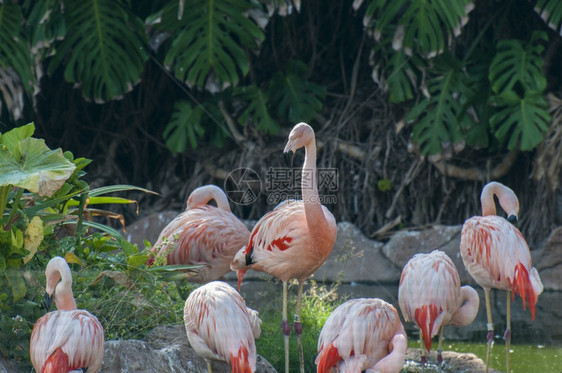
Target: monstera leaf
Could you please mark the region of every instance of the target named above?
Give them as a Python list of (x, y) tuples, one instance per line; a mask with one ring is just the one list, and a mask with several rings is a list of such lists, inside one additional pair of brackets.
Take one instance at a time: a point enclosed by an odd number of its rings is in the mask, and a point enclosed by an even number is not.
[(541, 92), (546, 88), (546, 80), (542, 72), (542, 66), (543, 60), (540, 56), (544, 49), (544, 43), (547, 39), (546, 33), (542, 32), (533, 32), (531, 39), (525, 46), (519, 40), (511, 39), (498, 42), (498, 50), (490, 66), (489, 77), (494, 93), (498, 94), (516, 89), (531, 90)]
[[(20, 6), (12, 3), (0, 4), (0, 70), (0, 93), (5, 104), (8, 110), (14, 119), (20, 119), (22, 114), (23, 102), (23, 92), (31, 93), (34, 81), (32, 70), (31, 57), (26, 41), (26, 36), (23, 26), (23, 21), (22, 10)], [(2, 105), (0, 101), (0, 110)]]
[(165, 7), (160, 17), (150, 17), (162, 21), (154, 26), (159, 30), (172, 32), (173, 40), (165, 58), (164, 64), (168, 67), (172, 67), (175, 76), (190, 86), (204, 86), (211, 72), (221, 87), (237, 84), (241, 76), (245, 76), (249, 70), (249, 61), (245, 48), (257, 48), (260, 42), (264, 40), (264, 34), (256, 24), (248, 16), (248, 11), (253, 8), (253, 2), (246, 0), (235, 1), (221, 0), (185, 0), (185, 11), (178, 13), (178, 1), (173, 0)]
[(562, 2), (559, 0), (538, 0), (535, 6), (534, 10), (537, 12), (547, 25), (562, 36)]
[(99, 103), (118, 98), (132, 89), (135, 84), (139, 82), (147, 56), (143, 49), (146, 44), (146, 40), (143, 22), (131, 12), (127, 6), (127, 2), (122, 0), (70, 0), (64, 2), (64, 18), (66, 26), (66, 36), (57, 47), (56, 52), (49, 65), (48, 69), (51, 73), (62, 64), (64, 68), (64, 77), (69, 82), (80, 84), (83, 96)]
[(197, 139), (204, 135), (205, 131), (201, 124), (203, 111), (201, 106), (192, 107), (191, 103), (181, 100), (175, 103), (171, 120), (164, 131), (163, 135), (167, 146), (173, 153), (182, 153), (187, 147), (187, 140), (192, 148), (193, 149), (197, 148)]
[[(443, 52), (450, 37), (459, 35), (462, 27), (468, 22), (468, 14), (474, 7), (473, 0), (452, 0), (448, 1), (436, 0), (427, 0), (423, 1), (413, 0), (371, 0), (368, 4), (363, 23), (366, 27), (373, 28), (375, 39), (379, 40), (387, 27), (397, 27), (393, 38), (396, 50), (403, 48), (410, 55), (414, 50), (427, 57), (433, 57)], [(354, 7), (358, 8), (363, 1), (354, 1)]]
[(239, 117), (238, 122), (242, 125), (247, 125), (250, 121), (257, 125), (257, 129), (265, 133), (276, 134), (279, 132), (280, 128), (279, 124), (271, 116), (269, 108), (270, 105), (267, 94), (257, 87), (252, 85), (253, 86), (239, 87), (234, 90), (234, 94), (236, 98), (246, 103), (246, 106)]
[(546, 86), (546, 80), (542, 72), (542, 61), (541, 54), (544, 49), (542, 42), (547, 38), (545, 32), (534, 32), (529, 42), (524, 46), (519, 40), (508, 40), (498, 43), (498, 51), (490, 66), (489, 77), (494, 94), (490, 99), (491, 104), (497, 107), (497, 112), (489, 119), (495, 136), (502, 142), (507, 142), (507, 146), (510, 150), (517, 147), (523, 150), (531, 150), (541, 141), (550, 121), (547, 102), (542, 94)]
[(276, 107), (280, 118), (288, 119), (288, 121), (294, 123), (303, 121), (307, 122), (314, 118), (322, 108), (326, 92), (324, 87), (311, 82), (306, 79), (307, 71), (306, 65), (301, 61), (293, 61), (289, 62), (286, 73), (285, 74), (279, 73), (275, 74), (269, 89), (269, 96)]
[(463, 73), (461, 64), (451, 56), (443, 55), (436, 60), (432, 75), (428, 81), (428, 90), (430, 97), (422, 100), (412, 108), (406, 117), (406, 122), (414, 122), (412, 140), (420, 145), (422, 154), (436, 154), (442, 151), (442, 143), (453, 143), (463, 139), (462, 128), (469, 126), (470, 119), (465, 114), (464, 102), (472, 95), (467, 76)]

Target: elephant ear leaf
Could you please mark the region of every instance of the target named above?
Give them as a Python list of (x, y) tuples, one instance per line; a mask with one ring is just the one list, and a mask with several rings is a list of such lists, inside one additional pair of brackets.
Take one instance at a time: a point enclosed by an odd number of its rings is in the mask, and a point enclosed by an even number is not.
[(57, 47), (56, 52), (48, 68), (51, 73), (62, 64), (64, 65), (64, 77), (69, 82), (76, 83), (80, 85), (84, 97), (100, 103), (113, 99), (121, 98), (123, 94), (131, 90), (139, 81), (147, 56), (143, 49), (146, 44), (146, 40), (143, 22), (130, 11), (125, 1), (119, 0), (71, 0), (64, 3), (64, 18), (66, 26), (66, 36)]
[[(249, 18), (248, 13), (254, 6), (251, 1), (245, 0), (233, 1), (221, 0), (203, 1), (192, 1), (189, 7), (189, 11), (178, 12), (178, 2), (174, 1), (162, 11), (161, 17), (155, 17), (161, 22), (155, 25), (156, 29), (172, 32), (173, 38), (172, 42), (165, 59), (164, 64), (172, 69), (175, 76), (190, 86), (204, 86), (211, 75), (222, 89), (229, 85), (237, 85), (241, 76), (245, 76), (249, 71), (250, 63), (245, 48), (256, 49), (265, 37), (259, 26)], [(180, 13), (182, 18), (177, 19)]]
[(540, 16), (549, 27), (562, 36), (562, 1), (558, 0), (538, 0), (536, 4), (534, 9)]

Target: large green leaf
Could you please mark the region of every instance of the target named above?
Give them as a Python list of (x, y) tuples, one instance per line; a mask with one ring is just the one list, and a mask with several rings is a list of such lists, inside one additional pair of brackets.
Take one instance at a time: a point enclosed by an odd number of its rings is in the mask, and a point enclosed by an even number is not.
[(501, 141), (507, 141), (507, 147), (511, 150), (518, 148), (525, 151), (531, 150), (542, 141), (544, 133), (547, 131), (550, 120), (550, 115), (548, 112), (548, 104), (542, 95), (536, 92), (526, 90), (524, 98), (519, 97), (515, 92), (507, 91), (501, 95), (494, 98), (494, 102), (499, 108), (498, 112), (489, 119), (494, 131), (495, 136)]
[(66, 36), (57, 49), (56, 54), (49, 65), (49, 71), (52, 72), (62, 64), (64, 65), (64, 76), (67, 81), (80, 84), (83, 96), (99, 103), (112, 99), (119, 98), (125, 93), (131, 90), (135, 84), (139, 82), (147, 56), (144, 50), (146, 44), (146, 39), (143, 22), (130, 11), (125, 0), (70, 0), (64, 2), (64, 17), (66, 24)]
[(519, 40), (511, 39), (498, 42), (498, 50), (490, 66), (489, 77), (494, 93), (499, 94), (503, 92), (523, 89), (541, 92), (546, 88), (546, 80), (542, 71), (542, 67), (543, 59), (540, 57), (544, 49), (544, 43), (547, 39), (546, 33), (542, 32), (533, 32), (530, 41), (524, 46)]
[(19, 143), (21, 157), (19, 159), (15, 158), (13, 153), (5, 146), (0, 146), (0, 186), (15, 186), (26, 189), (41, 196), (51, 196), (59, 189), (73, 172), (75, 168), (74, 164), (66, 159), (62, 153), (61, 149), (50, 150), (42, 139), (30, 138), (26, 138)]
[(27, 26), (30, 31), (30, 36), (31, 50), (34, 57), (38, 57), (37, 61), (41, 61), (46, 56), (50, 56), (53, 52), (52, 45), (56, 40), (60, 40), (64, 38), (66, 34), (66, 24), (63, 15), (64, 6), (62, 1), (56, 0), (44, 0), (40, 1), (30, 0), (26, 0), (25, 5), (27, 9), (27, 15), (26, 20)]
[(192, 149), (197, 148), (198, 139), (204, 135), (205, 131), (201, 124), (203, 109), (199, 106), (194, 107), (187, 101), (180, 100), (175, 102), (174, 109), (171, 120), (166, 127), (163, 134), (167, 146), (173, 153), (182, 153), (187, 147), (188, 140)]
[(469, 119), (465, 114), (466, 109), (464, 103), (472, 94), (468, 79), (462, 68), (461, 64), (451, 56), (445, 54), (437, 59), (431, 76), (428, 80), (428, 91), (430, 96), (417, 103), (410, 111), (406, 117), (406, 122), (414, 122), (412, 140), (420, 145), (422, 154), (436, 154), (442, 151), (442, 143), (454, 143), (463, 139), (462, 128), (469, 127)]
[(285, 119), (292, 123), (300, 122), (302, 121), (307, 122), (314, 118), (322, 108), (326, 92), (324, 87), (311, 82), (306, 79), (308, 71), (306, 65), (301, 61), (290, 61), (285, 74), (279, 72), (275, 74), (270, 86), (269, 95), (272, 102), (277, 108), (279, 117)]
[(240, 76), (245, 76), (249, 70), (249, 60), (245, 48), (253, 49), (258, 47), (260, 42), (264, 40), (264, 34), (260, 29), (248, 16), (248, 11), (252, 9), (254, 5), (251, 1), (245, 0), (234, 1), (224, 0), (186, 0), (182, 18), (178, 21), (178, 1), (170, 1), (169, 5), (163, 11), (160, 24), (155, 26), (159, 29), (172, 32), (173, 41), (165, 57), (165, 65), (172, 68), (175, 76), (190, 86), (204, 86), (211, 72), (221, 87), (228, 85), (235, 85), (239, 82)]
[[(389, 27), (395, 28), (395, 33), (393, 38), (395, 49), (403, 49), (410, 55), (414, 50), (425, 56), (432, 57), (443, 52), (452, 36), (459, 36), (462, 27), (468, 20), (468, 14), (474, 7), (473, 0), (371, 0), (368, 5), (364, 19), (364, 25), (369, 28), (373, 27), (375, 37), (378, 41), (380, 36), (385, 34), (385, 29)], [(363, 1), (356, 1), (355, 6), (359, 6)]]
[(562, 36), (562, 1), (558, 0), (538, 0), (534, 8), (547, 25)]
[(235, 97), (245, 102), (246, 105), (238, 119), (239, 123), (244, 126), (251, 122), (257, 126), (257, 129), (265, 133), (276, 134), (280, 131), (280, 127), (276, 120), (271, 116), (268, 97), (259, 87), (253, 86), (240, 87), (235, 89)]

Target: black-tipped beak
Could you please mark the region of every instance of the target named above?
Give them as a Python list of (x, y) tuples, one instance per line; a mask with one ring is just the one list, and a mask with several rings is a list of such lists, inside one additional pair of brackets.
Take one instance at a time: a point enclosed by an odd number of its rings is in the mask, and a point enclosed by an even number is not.
[(285, 160), (287, 167), (292, 168), (293, 166), (293, 162), (294, 154), (292, 151), (288, 151), (283, 153), (284, 155)]
[(509, 222), (513, 224), (517, 223), (517, 217), (514, 215), (509, 215), (507, 218), (508, 222)]
[(47, 293), (45, 293), (45, 305), (47, 310), (49, 310), (51, 306), (52, 302), (52, 296), (51, 296)]

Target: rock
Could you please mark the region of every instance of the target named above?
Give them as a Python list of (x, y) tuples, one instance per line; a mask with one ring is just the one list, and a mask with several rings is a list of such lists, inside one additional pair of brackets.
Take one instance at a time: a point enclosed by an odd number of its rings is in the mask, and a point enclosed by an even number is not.
[(354, 224), (347, 222), (342, 222), (337, 224), (337, 239), (331, 254), (323, 265), (315, 272), (314, 277), (317, 281), (322, 281), (350, 283), (356, 282), (367, 283), (387, 283), (398, 282), (400, 277), (400, 270), (396, 267), (383, 255), (382, 251), (383, 243), (368, 239)]
[[(106, 341), (104, 361), (101, 373), (144, 373), (169, 373), (176, 372), (195, 373), (206, 372), (207, 368), (205, 360), (199, 357), (190, 346), (183, 325), (157, 327), (150, 332), (144, 340), (122, 340)], [(256, 372), (269, 373), (277, 372), (263, 357), (258, 356)], [(231, 369), (227, 363), (212, 361), (213, 373), (230, 373)]]
[(559, 227), (552, 231), (543, 248), (544, 249), (533, 251), (533, 265), (538, 270), (545, 290), (549, 290), (562, 291), (562, 227)]
[(126, 231), (122, 232), (125, 238), (130, 242), (134, 244), (137, 244), (140, 249), (144, 248), (144, 240), (149, 241), (153, 246), (156, 241), (162, 229), (180, 213), (179, 211), (161, 211), (163, 212), (153, 213), (132, 223), (126, 227)]
[[(443, 366), (442, 372), (447, 373), (472, 373), (485, 372), (485, 362), (474, 354), (470, 353), (459, 353), (451, 351), (443, 351), (442, 355), (443, 359)], [(413, 348), (408, 348), (406, 355), (406, 365), (403, 371), (415, 373), (422, 372), (420, 361), (421, 349)], [(428, 362), (423, 372), (429, 373), (432, 372), (440, 372), (436, 364), (437, 360), (436, 352), (432, 351), (428, 357)], [(488, 373), (500, 373), (499, 371), (489, 368)]]
[(454, 263), (458, 271), (462, 284), (477, 285), (466, 269), (462, 260), (460, 253), (460, 234), (462, 229), (462, 225), (448, 226), (436, 225), (427, 229), (416, 231), (404, 231), (398, 232), (392, 236), (388, 243), (382, 249), (384, 255), (396, 266), (401, 270), (408, 260), (412, 258), (416, 253), (428, 253), (437, 249), (446, 253)]
[(0, 373), (12, 373), (17, 372), (22, 370), (18, 368), (16, 363), (2, 356), (0, 356)]

